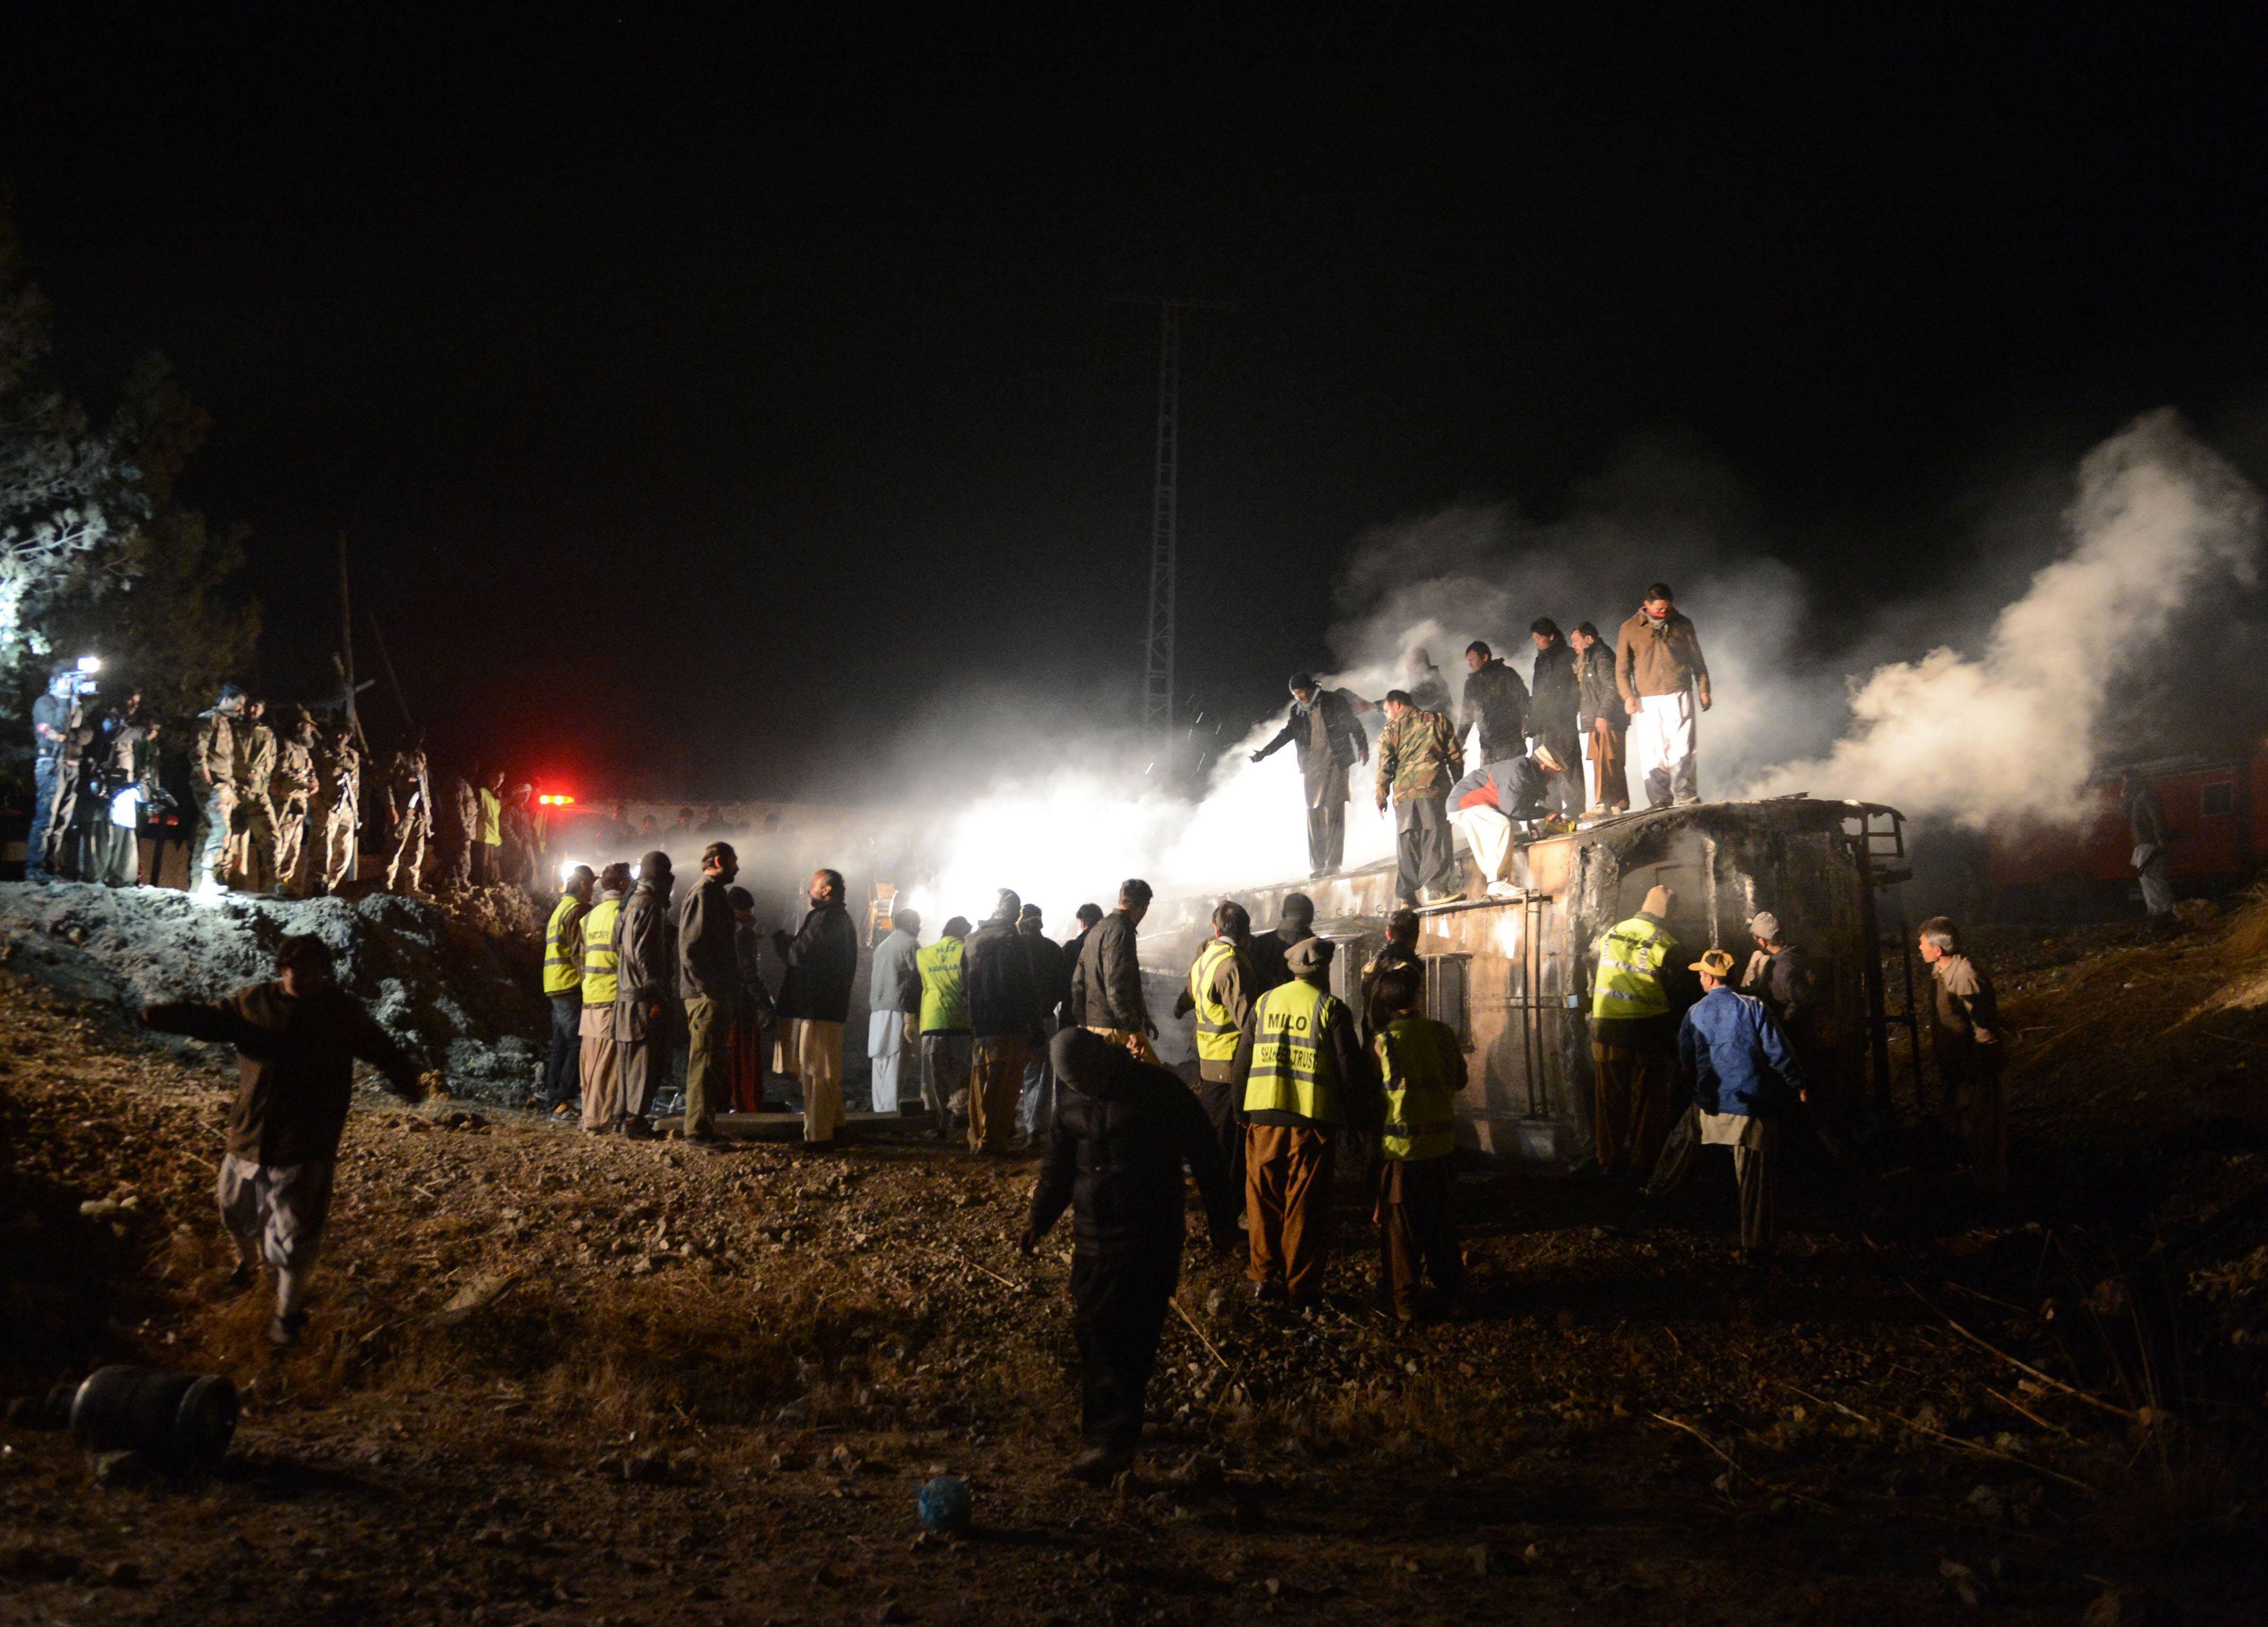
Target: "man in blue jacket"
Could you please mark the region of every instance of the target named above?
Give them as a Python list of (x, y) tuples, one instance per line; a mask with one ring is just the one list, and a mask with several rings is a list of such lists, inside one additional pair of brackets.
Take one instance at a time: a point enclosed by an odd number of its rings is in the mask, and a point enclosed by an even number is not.
[(1681, 1063), (1692, 1086), (1692, 1101), (1679, 1133), (1672, 1136), (1647, 1190), (1650, 1196), (1661, 1197), (1679, 1185), (1690, 1172), (1696, 1146), (1730, 1145), (1740, 1192), (1742, 1253), (1749, 1260), (1770, 1252), (1775, 1239), (1779, 1123), (1805, 1096), (1805, 1083), (1793, 1050), (1761, 1001), (1728, 987), (1735, 966), (1730, 952), (1712, 949), (1689, 969), (1698, 974), (1704, 996), (1686, 1011), (1677, 1037)]

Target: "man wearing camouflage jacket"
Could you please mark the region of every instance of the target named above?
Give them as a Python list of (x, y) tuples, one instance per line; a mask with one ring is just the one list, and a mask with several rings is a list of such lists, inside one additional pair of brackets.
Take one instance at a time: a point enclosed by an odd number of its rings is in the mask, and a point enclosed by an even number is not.
[(1382, 817), (1392, 801), (1396, 822), (1398, 868), (1395, 896), (1405, 905), (1460, 893), (1447, 801), (1452, 787), (1463, 774), (1463, 754), (1451, 722), (1439, 712), (1419, 709), (1406, 691), (1390, 691), (1384, 702), (1388, 721), (1377, 743), (1376, 802)]

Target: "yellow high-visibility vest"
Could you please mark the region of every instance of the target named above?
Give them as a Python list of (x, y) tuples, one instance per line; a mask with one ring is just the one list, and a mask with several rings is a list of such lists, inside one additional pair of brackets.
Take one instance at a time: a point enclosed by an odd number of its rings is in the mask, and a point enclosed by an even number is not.
[(613, 940), (622, 905), (621, 898), (607, 898), (593, 906), (584, 921), (585, 941), (582, 986), (585, 1006), (612, 1005), (617, 1000), (619, 952)]
[(1243, 1030), (1214, 993), (1214, 977), (1225, 964), (1241, 956), (1233, 942), (1217, 938), (1208, 942), (1194, 963), (1189, 976), (1189, 986), (1195, 1007), (1196, 1050), (1201, 1061), (1232, 1061), (1234, 1058)]
[(1669, 1003), (1658, 975), (1677, 942), (1666, 928), (1640, 914), (1621, 922), (1609, 931), (1602, 943), (1595, 983), (1592, 1015), (1595, 1018), (1639, 1018), (1666, 1015)]
[(1322, 1032), (1343, 1004), (1322, 990), (1298, 978), (1263, 994), (1256, 1006), (1253, 1059), (1243, 1103), (1245, 1111), (1288, 1111), (1321, 1123), (1336, 1124), (1340, 1120), (1335, 1059), (1321, 1044)]
[(1444, 1024), (1406, 1014), (1393, 1020), (1374, 1037), (1373, 1051), (1381, 1067), (1387, 1108), (1380, 1141), (1381, 1154), (1388, 1159), (1425, 1160), (1447, 1156), (1455, 1149), (1456, 1121), (1454, 1090), (1455, 1034)]
[(571, 893), (562, 897), (551, 915), (546, 930), (542, 988), (547, 996), (573, 992), (581, 985), (583, 972), (578, 960), (570, 955), (564, 939), (574, 919), (587, 909), (583, 901)]
[(479, 793), (481, 826), (479, 839), (484, 845), (497, 846), (501, 844), (501, 804), (499, 800), (490, 789), (482, 788)]
[(917, 952), (917, 966), (922, 984), (920, 1025), (924, 1032), (964, 1030), (970, 1026), (964, 985), (965, 943), (961, 938), (945, 937)]

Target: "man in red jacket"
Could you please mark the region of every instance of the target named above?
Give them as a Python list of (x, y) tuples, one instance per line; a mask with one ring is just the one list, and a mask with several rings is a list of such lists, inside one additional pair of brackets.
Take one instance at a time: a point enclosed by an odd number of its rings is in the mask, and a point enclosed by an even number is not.
[(351, 1096), (353, 1063), (359, 1059), (378, 1068), (394, 1094), (413, 1103), (442, 1085), (438, 1073), (423, 1075), (356, 1000), (336, 986), (328, 948), (313, 935), (288, 935), (278, 944), (276, 980), (252, 986), (224, 1001), (158, 1004), (144, 1009), (141, 1022), (150, 1029), (236, 1046), (240, 1084), (232, 1114), (216, 1192), (222, 1218), (238, 1252), (237, 1286), (251, 1286), (262, 1259), (277, 1272), (276, 1308), (268, 1336), (279, 1347), (294, 1342), (306, 1322), (303, 1301), (327, 1221), (337, 1151)]

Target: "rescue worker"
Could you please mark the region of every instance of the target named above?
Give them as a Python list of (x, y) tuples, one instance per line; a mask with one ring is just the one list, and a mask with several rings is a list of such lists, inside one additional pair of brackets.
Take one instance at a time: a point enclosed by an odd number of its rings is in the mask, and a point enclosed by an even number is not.
[(1698, 974), (1703, 996), (1684, 1013), (1678, 1034), (1678, 1054), (1693, 1094), (1674, 1148), (1664, 1156), (1646, 1190), (1650, 1198), (1666, 1196), (1684, 1182), (1698, 1146), (1724, 1145), (1733, 1148), (1741, 1212), (1740, 1249), (1744, 1260), (1754, 1261), (1770, 1253), (1776, 1238), (1776, 1206), (1783, 1122), (1806, 1097), (1803, 1076), (1794, 1053), (1762, 1001), (1730, 988), (1734, 956), (1722, 949), (1711, 949), (1688, 969)]
[(237, 802), (235, 731), (243, 708), (243, 694), (234, 685), (222, 685), (213, 707), (200, 715), (191, 757), (191, 775), (198, 802), (198, 833), (191, 850), (190, 891), (202, 897), (217, 897), (228, 889), (228, 841), (235, 824)]
[(1447, 803), (1450, 819), (1464, 835), (1487, 897), (1509, 898), (1518, 894), (1513, 877), (1513, 838), (1521, 829), (1535, 827), (1546, 818), (1545, 801), (1564, 785), (1565, 763), (1549, 744), (1539, 744), (1531, 754), (1505, 762), (1486, 764), (1461, 778), (1451, 789)]
[(2147, 919), (2154, 923), (2171, 920), (2175, 899), (2168, 869), (2169, 834), (2162, 799), (2154, 784), (2139, 769), (2128, 768), (2122, 773), (2122, 802), (2132, 844), (2131, 863), (2138, 877)]
[(973, 1044), (968, 1093), (968, 1145), (972, 1152), (1001, 1155), (1012, 1150), (1016, 1109), (1041, 1015), (1040, 996), (1018, 926), (1022, 907), (1019, 894), (1002, 888), (995, 912), (967, 942), (963, 977)]
[(1346, 807), (1351, 795), (1351, 766), (1369, 759), (1368, 740), (1358, 715), (1374, 709), (1372, 703), (1347, 689), (1322, 690), (1313, 675), (1301, 671), (1288, 680), (1293, 700), (1283, 729), (1249, 759), (1257, 764), (1287, 744), (1293, 745), (1303, 783), (1312, 879), (1337, 872), (1344, 863)]
[(1143, 1062), (1086, 1030), (1071, 1026), (1051, 1041), (1050, 1063), (1066, 1088), (1018, 1247), (1029, 1258), (1067, 1206), (1073, 1211), (1073, 1251), (1070, 1283), (1080, 1365), (1082, 1450), (1068, 1469), (1073, 1477), (1104, 1485), (1131, 1467), (1141, 1437), (1147, 1390), (1167, 1308), (1177, 1286), (1185, 1237), (1183, 1165), (1193, 1173), (1204, 1205), (1214, 1258), (1225, 1259), (1235, 1244), (1236, 1191), (1197, 1105), (1176, 1074)]
[(66, 723), (64, 742), (56, 764), (54, 798), (43, 839), (42, 867), (49, 876), (70, 879), (84, 879), (81, 864), (85, 818), (93, 800), (91, 785), (98, 754), (99, 727), (80, 701), (75, 700)]
[(1254, 998), (1291, 979), (1287, 959), (1290, 949), (1299, 942), (1314, 936), (1313, 925), (1316, 909), (1313, 898), (1301, 891), (1286, 892), (1278, 907), (1278, 923), (1272, 930), (1255, 936), (1247, 950), (1255, 975)]
[(1246, 1121), (1246, 1208), (1249, 1248), (1247, 1289), (1257, 1300), (1286, 1301), (1296, 1310), (1319, 1304), (1329, 1231), (1331, 1176), (1336, 1135), (1344, 1126), (1376, 1122), (1376, 1084), (1348, 1008), (1326, 991), (1334, 945), (1313, 936), (1294, 946), (1288, 959), (1293, 979), (1261, 996), (1256, 1007), (1254, 1039), (1241, 1066), (1241, 1102)]
[(1678, 945), (1665, 923), (1674, 897), (1668, 887), (1651, 887), (1638, 912), (1613, 927), (1601, 940), (1592, 1009), (1595, 1154), (1603, 1175), (1643, 1180), (1653, 1171), (1669, 1129), (1672, 1063), (1677, 1030), (1660, 973)]
[(1568, 635), (1576, 654), (1579, 701), (1577, 719), (1585, 766), (1587, 816), (1594, 817), (1628, 810), (1630, 799), (1624, 769), (1628, 716), (1616, 684), (1614, 651), (1606, 645), (1591, 622), (1584, 621)]
[(276, 955), (276, 978), (248, 986), (225, 1001), (152, 1005), (141, 1015), (146, 1028), (237, 1047), (240, 1075), (216, 1190), (218, 1208), (239, 1258), (233, 1283), (249, 1288), (263, 1262), (276, 1272), (276, 1310), (267, 1330), (269, 1343), (281, 1347), (296, 1342), (306, 1322), (304, 1300), (323, 1235), (334, 1185), (337, 1150), (350, 1107), (356, 1060), (370, 1063), (393, 1093), (413, 1104), (442, 1087), (439, 1074), (422, 1074), (395, 1043), (333, 979), (330, 951), (318, 937), (294, 934), (282, 938)]
[(427, 845), (432, 835), (432, 804), (429, 763), (421, 736), (414, 732), (390, 759), (387, 778), (387, 829), (392, 846), (385, 883), (388, 891), (418, 892)]
[(139, 693), (130, 693), (102, 725), (107, 741), (99, 746), (89, 772), (93, 800), (79, 872), (81, 879), (115, 887), (131, 887), (139, 884), (139, 859), (136, 832), (144, 810), (164, 805), (166, 800), (158, 780), (157, 744), (158, 725), (144, 717)]
[(496, 861), (499, 883), (533, 890), (540, 858), (540, 843), (531, 804), (533, 786), (524, 783), (512, 787), (505, 794), (499, 823), (503, 839)]
[(1712, 703), (1709, 676), (1692, 621), (1675, 610), (1670, 585), (1658, 582), (1649, 588), (1641, 607), (1621, 626), (1616, 645), (1616, 685), (1628, 718), (1629, 759), (1651, 808), (1698, 803), (1697, 712), (1708, 712)]
[(1382, 1005), (1378, 990), (1381, 978), (1391, 970), (1405, 969), (1417, 978), (1419, 994), (1423, 993), (1424, 964), (1416, 949), (1420, 934), (1420, 920), (1413, 910), (1399, 907), (1389, 915), (1385, 925), (1385, 941), (1379, 952), (1363, 968), (1360, 978), (1359, 1035), (1367, 1045), (1399, 1008)]
[(1469, 674), (1463, 686), (1455, 730), (1462, 745), (1470, 731), (1478, 729), (1477, 760), (1487, 763), (1521, 756), (1525, 751), (1530, 695), (1527, 685), (1515, 670), (1494, 656), (1490, 644), (1476, 639), (1468, 648), (1464, 657)]
[(500, 767), (483, 781), (475, 769), (477, 813), (472, 862), (474, 883), (476, 886), (497, 885), (503, 883), (501, 858), (504, 838), (503, 817), (503, 793), (505, 773)]
[(588, 866), (578, 865), (571, 873), (546, 926), (541, 987), (552, 1008), (551, 1034), (546, 1065), (543, 1104), (557, 1117), (569, 1117), (579, 1091), (578, 1063), (583, 1004), (584, 921), (590, 911), (597, 877)]
[(1949, 1113), (1964, 1143), (1972, 1181), (1980, 1193), (1994, 1197), (2006, 1192), (2007, 1128), (2003, 1074), (2006, 1049), (1993, 986), (1986, 971), (1959, 949), (1957, 931), (1950, 919), (1940, 916), (1926, 920), (1918, 930), (1918, 952), (1933, 978), (1932, 1042)]
[(323, 797), (321, 887), (325, 893), (333, 893), (357, 875), (357, 834), (362, 757), (350, 724), (341, 725), (322, 763)]
[(972, 927), (965, 917), (955, 915), (947, 920), (937, 942), (919, 950), (915, 960), (921, 984), (921, 1087), (924, 1103), (934, 1116), (936, 1138), (942, 1143), (950, 1140), (954, 1125), (954, 1099), (968, 1091), (973, 1048), (965, 986), (965, 940)]
[(716, 1151), (729, 1144), (715, 1134), (714, 1114), (729, 1110), (728, 1048), (733, 1015), (741, 1000), (742, 985), (735, 939), (735, 913), (729, 894), (739, 870), (737, 853), (730, 844), (719, 840), (708, 843), (700, 855), (701, 878), (679, 905), (674, 934), (678, 949), (678, 980), (685, 1016), (688, 1057), (681, 1134), (687, 1144)]
[(804, 1106), (804, 1145), (811, 1148), (833, 1147), (843, 1121), (841, 1090), (843, 1030), (847, 1019), (858, 954), (857, 934), (844, 904), (844, 882), (839, 871), (823, 868), (814, 874), (808, 890), (811, 907), (792, 940), (784, 931), (775, 931), (774, 942), (788, 969), (777, 1004), (783, 1022), (779, 1071), (792, 1074), (800, 1086)]
[(868, 1055), (870, 1065), (870, 1110), (895, 1115), (900, 1106), (902, 1076), (907, 1057), (917, 1047), (921, 979), (916, 962), (919, 949), (920, 917), (908, 909), (893, 914), (891, 931), (873, 950), (870, 965)]
[(674, 878), (667, 854), (654, 849), (642, 858), (637, 880), (615, 923), (618, 983), (613, 1032), (624, 1133), (633, 1140), (651, 1139), (654, 1132), (651, 1114), (659, 1088), (668, 1076), (670, 1041), (679, 1012), (679, 956), (674, 920), (670, 906)]
[(1243, 1130), (1240, 1117), (1239, 1056), (1251, 1043), (1256, 978), (1248, 952), (1251, 936), (1248, 911), (1233, 900), (1223, 900), (1211, 913), (1212, 936), (1198, 953), (1173, 1011), (1176, 1017), (1194, 1014), (1200, 1098), (1228, 1168), (1241, 1178), (1243, 1172)]
[[(32, 709), (34, 739), (34, 795), (30, 826), (27, 833), (26, 880), (52, 879), (44, 857), (49, 848), (45, 837), (55, 800), (61, 759), (68, 731), (75, 725), (78, 706), (76, 667), (65, 662), (53, 667), (48, 689), (33, 701)], [(196, 885), (194, 862), (191, 886)]]
[(1404, 662), (1405, 686), (1418, 709), (1436, 713), (1447, 718), (1453, 713), (1452, 702), (1444, 675), (1439, 666), (1433, 663), (1427, 648), (1417, 647), (1410, 652)]
[(276, 844), (275, 867), (278, 890), (291, 896), (305, 896), (308, 889), (305, 874), (310, 810), (320, 788), (315, 759), (317, 739), (315, 721), (303, 709), (279, 743), (276, 767), (270, 780), (270, 795), (275, 812)]
[(1777, 915), (1760, 910), (1747, 924), (1756, 945), (1739, 982), (1739, 992), (1760, 999), (1795, 1052), (1809, 1093), (1815, 1094), (1824, 1081), (1823, 1050), (1816, 1020), (1815, 993), (1808, 951), (1788, 942)]
[(1027, 1150), (1044, 1152), (1057, 1092), (1049, 1042), (1061, 1022), (1061, 1010), (1068, 998), (1071, 966), (1064, 948), (1044, 935), (1042, 911), (1037, 905), (1025, 904), (1017, 927), (1030, 961), (1041, 1008), (1040, 1036), (1027, 1067), (1018, 1108), (1018, 1123), (1022, 1143)]
[(1430, 1275), (1440, 1309), (1453, 1310), (1462, 1302), (1466, 1277), (1454, 1219), (1451, 1158), (1456, 1145), (1456, 1098), (1468, 1084), (1468, 1067), (1457, 1035), (1448, 1026), (1423, 1015), (1424, 982), (1421, 966), (1399, 962), (1382, 970), (1372, 997), (1386, 1019), (1371, 1039), (1371, 1057), (1380, 1072), (1383, 1106), (1374, 1220), (1379, 1228), (1381, 1267), (1377, 1309), (1407, 1325), (1425, 1310), (1420, 1279)]
[(615, 1010), (620, 991), (618, 922), (623, 901), (631, 885), (631, 866), (619, 861), (607, 865), (599, 876), (600, 897), (579, 924), (583, 941), (579, 1073), (582, 1092), (582, 1128), (585, 1133), (602, 1134), (622, 1128), (622, 1092), (615, 1039)]
[(1452, 897), (1461, 892), (1447, 807), (1449, 791), (1464, 773), (1462, 752), (1449, 722), (1440, 712), (1418, 707), (1409, 693), (1395, 689), (1385, 698), (1388, 721), (1379, 739), (1375, 781), (1376, 805), (1382, 817), (1392, 800), (1396, 824), (1398, 868), (1395, 890), (1397, 900), (1405, 905)]
[(255, 894), (275, 891), (277, 881), (276, 817), (272, 797), (272, 781), (278, 758), (276, 733), (264, 721), (264, 701), (247, 697), (233, 735), (238, 803), (232, 831), (231, 873), (235, 886)]
[(1148, 1014), (1138, 960), (1138, 927), (1150, 907), (1153, 891), (1146, 881), (1131, 877), (1121, 884), (1117, 907), (1088, 934), (1071, 976), (1070, 1005), (1079, 1022), (1148, 1063), (1158, 1060), (1150, 1043), (1159, 1030)]
[(1555, 814), (1572, 822), (1582, 810), (1578, 733), (1580, 700), (1576, 656), (1554, 619), (1538, 617), (1531, 625), (1531, 641), (1536, 649), (1531, 672), (1532, 699), (1527, 727), (1529, 738), (1547, 749), (1557, 764), (1545, 801)]

